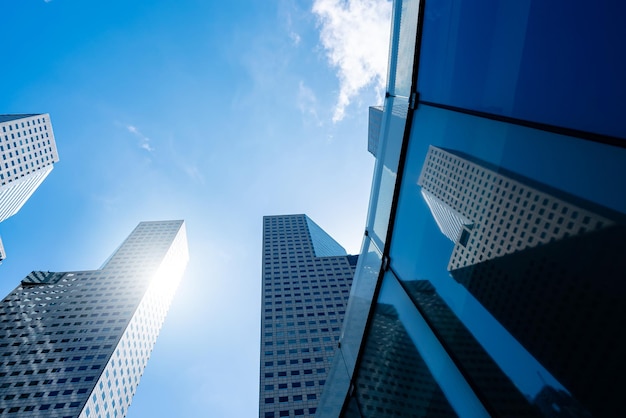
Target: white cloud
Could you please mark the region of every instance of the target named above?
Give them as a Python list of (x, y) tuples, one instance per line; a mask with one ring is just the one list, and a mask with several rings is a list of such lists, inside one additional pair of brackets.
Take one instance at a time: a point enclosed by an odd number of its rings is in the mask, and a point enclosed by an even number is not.
[(131, 125), (127, 125), (126, 127), (129, 132), (130, 132), (140, 139), (140, 148), (141, 148), (149, 152), (153, 152), (154, 148), (150, 145), (150, 139), (141, 133), (135, 126)]
[(387, 0), (314, 0), (312, 12), (317, 16), (320, 32), (320, 40), (326, 52), (330, 65), (336, 69), (340, 84), (339, 94), (333, 117), (334, 122), (342, 120), (345, 115), (346, 108), (362, 89), (368, 86), (372, 86), (382, 95), (385, 85), (387, 66), (391, 11), (391, 2)]

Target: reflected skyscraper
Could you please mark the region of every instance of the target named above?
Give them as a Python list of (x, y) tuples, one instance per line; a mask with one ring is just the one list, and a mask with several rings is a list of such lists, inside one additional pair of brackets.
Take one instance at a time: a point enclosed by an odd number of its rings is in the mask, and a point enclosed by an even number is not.
[(99, 270), (64, 272), (32, 271), (0, 304), (0, 414), (16, 417), (124, 417), (127, 412), (168, 310), (172, 297), (188, 261), (186, 233), (183, 221), (141, 222)]
[(314, 416), (338, 340), (357, 257), (348, 255), (341, 246), (306, 215), (284, 215), (280, 216), (264, 216), (263, 221), (263, 284), (261, 334), (260, 395), (259, 417), (266, 418), (289, 416)]
[(433, 418), (457, 416), (447, 401), (399, 318), (396, 310), (393, 305), (379, 304), (376, 308), (369, 337), (364, 349), (361, 368), (357, 377), (356, 394), (359, 404), (359, 417), (424, 417)]
[[(619, 395), (599, 388), (595, 381), (617, 381), (626, 370), (626, 361), (622, 354), (626, 348), (626, 343), (615, 337), (614, 330), (621, 329), (626, 310), (621, 302), (626, 294), (623, 273), (626, 269), (623, 238), (626, 228), (618, 222), (622, 216), (607, 209), (555, 190), (505, 170), (494, 171), (486, 163), (464, 154), (431, 146), (418, 183), (422, 188), (422, 193), (442, 233), (456, 243), (448, 268), (453, 278), (461, 284), (536, 358), (583, 403), (602, 415), (615, 409)], [(596, 277), (599, 265), (603, 271), (602, 281)], [(587, 341), (584, 349), (580, 349), (580, 341)]]
[(616, 223), (607, 216), (603, 216), (586, 207), (589, 203), (564, 193), (484, 162), (463, 153), (436, 147), (431, 144), (417, 184), (422, 187), (422, 193), (440, 229), (455, 245), (448, 267), (450, 271), (522, 250), (609, 226)]

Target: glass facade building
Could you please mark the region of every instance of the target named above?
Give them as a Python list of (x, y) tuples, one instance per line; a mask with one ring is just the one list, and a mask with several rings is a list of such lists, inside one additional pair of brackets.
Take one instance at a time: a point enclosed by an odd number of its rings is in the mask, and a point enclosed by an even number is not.
[(261, 346), (259, 412), (260, 418), (291, 417), (295, 416), (310, 417), (314, 416), (338, 340), (355, 266), (358, 257), (347, 255), (345, 250), (321, 228), (305, 215), (281, 215), (263, 217), (263, 244)]
[(579, 1), (394, 0), (387, 90), (375, 154), (376, 162), (366, 231), (337, 350), (317, 412), (317, 417), (446, 416), (477, 417), (605, 417), (622, 415), (620, 381), (626, 372), (625, 343), (619, 332), (626, 320), (626, 216), (626, 125), (623, 118), (626, 93), (626, 28), (621, 21), (626, 9), (620, 2), (600, 2), (592, 6)]
[(66, 272), (32, 271), (0, 304), (0, 416), (21, 417), (111, 418), (125, 416), (168, 310), (175, 290), (187, 264), (188, 252), (184, 221), (141, 222), (99, 270)]

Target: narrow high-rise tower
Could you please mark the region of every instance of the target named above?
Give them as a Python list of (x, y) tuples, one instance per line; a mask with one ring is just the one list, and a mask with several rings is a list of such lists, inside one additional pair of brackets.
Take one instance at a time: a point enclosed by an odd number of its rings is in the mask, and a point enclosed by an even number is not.
[(0, 413), (15, 417), (121, 417), (125, 416), (168, 310), (172, 297), (188, 261), (186, 233), (183, 221), (141, 222), (99, 270), (66, 272), (52, 272), (34, 271), (24, 278), (15, 290), (0, 302)]
[(59, 160), (49, 114), (20, 114), (18, 115), (0, 115), (0, 178), (0, 222), (16, 214), (23, 205), (52, 170), (54, 165)]
[(309, 218), (305, 215), (286, 215), (282, 216), (266, 216), (263, 220), (263, 286), (261, 332), (260, 400), (259, 417), (266, 418), (289, 416), (314, 416), (338, 340), (349, 294), (357, 256), (349, 256), (341, 246)]

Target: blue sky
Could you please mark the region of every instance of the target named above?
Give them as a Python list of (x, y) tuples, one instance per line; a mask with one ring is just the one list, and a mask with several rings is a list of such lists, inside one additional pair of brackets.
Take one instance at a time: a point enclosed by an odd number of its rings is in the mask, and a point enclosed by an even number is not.
[(214, 416), (245, 417), (257, 415), (260, 305), (261, 217), (270, 214), (306, 213), (352, 253), (358, 252), (363, 232), (374, 159), (367, 152), (367, 106), (381, 103), (387, 60), (390, 3), (386, 0), (234, 1), (153, 1), (149, 2), (54, 0), (0, 0), (2, 63), (0, 82), (0, 113), (50, 113), (60, 157), (55, 169), (17, 215), (1, 224), (0, 229), (8, 257), (0, 268), (0, 294), (5, 295), (31, 270), (76, 270), (97, 268), (141, 220), (186, 219), (191, 261), (129, 412), (128, 417)]

